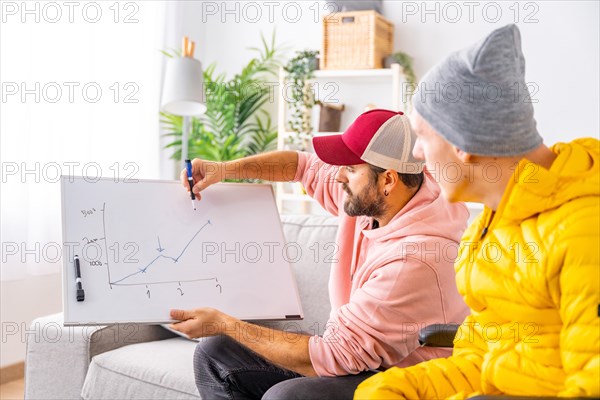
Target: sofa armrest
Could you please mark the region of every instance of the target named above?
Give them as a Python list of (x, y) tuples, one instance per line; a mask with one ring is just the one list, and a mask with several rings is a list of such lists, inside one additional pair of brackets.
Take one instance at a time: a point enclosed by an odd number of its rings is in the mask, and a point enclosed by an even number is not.
[(103, 326), (63, 327), (63, 315), (60, 313), (36, 319), (32, 323), (26, 336), (25, 399), (81, 399), (81, 391), (91, 358), (98, 354), (119, 348), (130, 344), (167, 339), (176, 336), (160, 326), (131, 324)]
[(422, 346), (433, 347), (453, 347), (453, 342), (459, 327), (459, 324), (433, 324), (425, 327), (419, 333), (419, 342)]

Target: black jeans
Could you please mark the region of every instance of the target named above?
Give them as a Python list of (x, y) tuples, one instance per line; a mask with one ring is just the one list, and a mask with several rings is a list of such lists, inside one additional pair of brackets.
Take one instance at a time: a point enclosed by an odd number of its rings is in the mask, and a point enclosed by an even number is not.
[(218, 399), (234, 400), (247, 399), (316, 399), (352, 399), (356, 387), (364, 380), (372, 376), (375, 372), (364, 372), (360, 374), (341, 377), (307, 377), (292, 371), (276, 366), (233, 339), (223, 335), (202, 339), (197, 346), (194, 356), (194, 368), (196, 385), (202, 398), (207, 400)]

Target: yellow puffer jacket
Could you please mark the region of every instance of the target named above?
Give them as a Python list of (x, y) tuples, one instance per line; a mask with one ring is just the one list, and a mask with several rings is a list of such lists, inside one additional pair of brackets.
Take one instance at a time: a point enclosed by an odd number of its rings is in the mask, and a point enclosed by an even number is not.
[(557, 144), (551, 148), (558, 155), (549, 171), (522, 159), (494, 216), (488, 208), (465, 232), (455, 266), (458, 287), (471, 311), (455, 337), (453, 354), (450, 358), (432, 360), (407, 368), (394, 368), (376, 375), (362, 383), (356, 391), (355, 399), (414, 398), (428, 399), (463, 398), (478, 394), (498, 394), (550, 396), (600, 396), (600, 273), (600, 142), (595, 139), (580, 139), (568, 144)]

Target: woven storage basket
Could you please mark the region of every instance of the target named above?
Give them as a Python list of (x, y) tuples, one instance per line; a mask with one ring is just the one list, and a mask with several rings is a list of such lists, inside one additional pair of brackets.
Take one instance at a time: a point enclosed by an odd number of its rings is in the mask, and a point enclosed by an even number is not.
[(336, 13), (324, 18), (323, 23), (323, 45), (321, 69), (329, 70), (342, 69), (365, 69), (382, 68), (384, 58), (393, 53), (393, 43), (394, 25), (375, 11), (355, 11), (353, 12)]

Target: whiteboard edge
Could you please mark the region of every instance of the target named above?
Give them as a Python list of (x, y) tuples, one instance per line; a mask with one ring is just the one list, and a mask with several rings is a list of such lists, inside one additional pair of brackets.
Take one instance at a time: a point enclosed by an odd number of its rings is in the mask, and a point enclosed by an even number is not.
[[(291, 264), (288, 260), (287, 266), (289, 273), (293, 280), (293, 285), (296, 297), (296, 301), (299, 307), (299, 311), (300, 319), (304, 319), (304, 315), (303, 306), (297, 283), (295, 272), (291, 265)], [(284, 232), (282, 223), (281, 218), (281, 214), (277, 211), (276, 214), (281, 234), (287, 244), (287, 239)], [(274, 202), (275, 200), (275, 193), (272, 185), (268, 184), (271, 188), (271, 193)], [(275, 203), (275, 209), (278, 210), (276, 202)]]
[(67, 255), (65, 251), (66, 235), (66, 224), (65, 218), (66, 214), (65, 209), (65, 190), (66, 186), (65, 181), (69, 177), (61, 174), (61, 229), (62, 229), (61, 233), (63, 248), (63, 257), (62, 278), (62, 295), (63, 313), (63, 317), (64, 325), (67, 326), (67, 322), (69, 314), (69, 310), (67, 296), (68, 286), (66, 281), (67, 279), (67, 263), (68, 265)]
[[(94, 183), (100, 181), (113, 181), (116, 179), (113, 177), (98, 177), (98, 179), (93, 181), (89, 181), (83, 176), (79, 176), (61, 175), (61, 185), (65, 179), (79, 180), (83, 180), (88, 183)], [(176, 183), (181, 184), (180, 180), (168, 179), (155, 179), (137, 178), (132, 180), (129, 182), (123, 180), (123, 183), (136, 183), (140, 181), (151, 183)], [(242, 185), (255, 187), (260, 186), (267, 186), (271, 187), (272, 192), (274, 195), (273, 185), (270, 183), (252, 183), (242, 182), (238, 183), (234, 182), (220, 182), (214, 185), (238, 186)]]
[[(97, 326), (137, 324), (142, 325), (155, 325), (170, 324), (180, 322), (176, 320), (148, 320), (142, 321), (120, 320), (108, 320), (104, 321), (93, 321), (82, 322), (64, 321), (63, 326)], [(267, 317), (243, 317), (238, 319), (248, 322), (259, 321), (299, 321), (304, 319), (303, 314), (300, 318), (288, 318), (279, 316)]]

